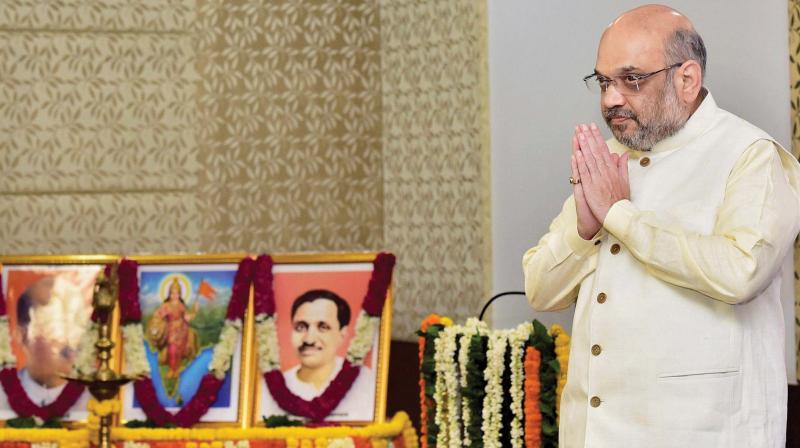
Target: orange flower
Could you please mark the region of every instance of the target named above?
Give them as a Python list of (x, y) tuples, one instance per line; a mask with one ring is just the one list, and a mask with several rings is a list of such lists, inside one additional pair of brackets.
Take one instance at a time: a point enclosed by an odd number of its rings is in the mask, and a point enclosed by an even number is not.
[(541, 389), (539, 378), (539, 371), (541, 360), (541, 356), (538, 350), (532, 347), (527, 347), (524, 361), (525, 379), (524, 384), (525, 394), (524, 399), (525, 421), (524, 428), (525, 448), (540, 448), (541, 444), (541, 430), (542, 416), (539, 407), (539, 401)]

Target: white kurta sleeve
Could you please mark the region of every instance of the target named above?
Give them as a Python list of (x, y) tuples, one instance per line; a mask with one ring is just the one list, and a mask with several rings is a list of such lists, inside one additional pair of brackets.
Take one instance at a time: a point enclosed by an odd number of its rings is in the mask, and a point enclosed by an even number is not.
[(800, 211), (796, 181), (797, 177), (797, 164), (784, 151), (768, 140), (759, 140), (748, 148), (736, 163), (728, 179), (723, 202), (719, 209), (713, 233), (707, 236), (690, 232), (675, 224), (664, 223), (652, 212), (640, 211), (629, 200), (619, 201), (611, 207), (604, 223), (604, 228), (623, 243), (636, 259), (642, 262), (654, 276), (668, 283), (698, 291), (712, 298), (731, 304), (741, 303), (755, 297), (774, 276), (798, 231)]
[(537, 245), (526, 252), (523, 257), (523, 264), (526, 294), (532, 307), (539, 311), (550, 311), (566, 308), (576, 301), (579, 283), (596, 268), (596, 254), (598, 249), (594, 242), (600, 235), (591, 240), (585, 240), (577, 234), (577, 220), (574, 199), (571, 195), (565, 202), (559, 215), (552, 221), (548, 233), (541, 238)]

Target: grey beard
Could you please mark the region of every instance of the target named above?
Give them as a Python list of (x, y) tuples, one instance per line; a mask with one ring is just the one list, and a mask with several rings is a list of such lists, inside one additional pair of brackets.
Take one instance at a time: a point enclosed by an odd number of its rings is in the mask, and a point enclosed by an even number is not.
[[(619, 142), (632, 149), (642, 151), (649, 151), (659, 142), (677, 133), (685, 124), (687, 120), (682, 120), (680, 116), (681, 112), (676, 93), (668, 87), (666, 93), (662, 95), (661, 100), (653, 104), (663, 103), (660, 115), (654, 111), (650, 115), (657, 118), (651, 123), (643, 124), (635, 114), (631, 111), (613, 108), (608, 110), (603, 114), (606, 122), (615, 137)], [(623, 134), (623, 126), (613, 126), (610, 121), (616, 117), (626, 117), (634, 121), (637, 126), (634, 132), (629, 135)], [(656, 122), (659, 117), (660, 121)]]

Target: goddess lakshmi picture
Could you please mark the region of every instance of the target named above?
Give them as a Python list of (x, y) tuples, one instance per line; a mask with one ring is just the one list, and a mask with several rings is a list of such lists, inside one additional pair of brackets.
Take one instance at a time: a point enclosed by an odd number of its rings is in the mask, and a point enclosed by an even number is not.
[[(209, 264), (157, 265), (139, 266), (139, 302), (141, 307), (145, 354), (150, 372), (150, 379), (158, 401), (167, 410), (179, 409), (191, 400), (198, 391), (202, 378), (206, 375), (223, 327), (237, 268), (236, 264)], [(236, 411), (238, 407), (241, 342), (239, 338), (234, 349), (234, 359), (214, 402), (202, 421), (236, 421)], [(128, 419), (144, 419), (139, 400), (129, 388), (123, 395), (123, 418)]]

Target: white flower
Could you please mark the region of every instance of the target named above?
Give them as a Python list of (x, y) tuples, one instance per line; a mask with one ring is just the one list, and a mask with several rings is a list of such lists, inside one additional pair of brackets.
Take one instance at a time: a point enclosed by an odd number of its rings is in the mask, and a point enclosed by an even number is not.
[(146, 357), (144, 344), (145, 342), (142, 325), (140, 322), (126, 324), (122, 326), (122, 332), (124, 352), (124, 366), (123, 373), (128, 376), (137, 377), (145, 376), (149, 374), (149, 365)]
[(256, 316), (255, 331), (255, 335), (258, 348), (258, 364), (261, 372), (267, 372), (279, 367), (279, 352), (276, 322), (276, 315), (261, 314)]
[(11, 349), (10, 340), (10, 334), (8, 320), (7, 316), (0, 316), (0, 368), (5, 368), (14, 367), (16, 364), (16, 359)]
[(54, 442), (34, 442), (36, 443), (31, 443), (31, 448), (58, 448), (58, 444)]
[(149, 444), (143, 442), (139, 442), (127, 440), (123, 444), (123, 448), (149, 448)]
[(524, 412), (523, 408), (524, 394), (524, 368), (525, 344), (530, 336), (532, 329), (531, 323), (526, 322), (514, 329), (509, 336), (509, 344), (511, 351), (511, 365), (509, 366), (511, 374), (511, 382), (510, 389), (512, 417), (510, 430), (511, 440), (513, 448), (524, 448), (524, 432), (523, 428)]
[(347, 354), (347, 358), (352, 364), (357, 365), (362, 364), (365, 358), (372, 347), (373, 343), (374, 337), (380, 326), (380, 316), (370, 316), (362, 310), (356, 322), (355, 335), (350, 344)]
[(249, 448), (250, 444), (249, 445), (249, 440), (243, 440), (245, 439), (241, 440), (235, 441), (230, 440), (226, 440), (223, 444), (224, 448)]
[(209, 365), (209, 371), (218, 379), (223, 379), (230, 368), (231, 364), (231, 360), (241, 331), (242, 323), (240, 319), (234, 320), (228, 320), (226, 319), (218, 341), (214, 348), (212, 359)]
[(352, 438), (336, 438), (330, 439), (329, 438), (327, 448), (356, 448)]
[(508, 331), (496, 330), (489, 334), (487, 357), (487, 366), (484, 372), (484, 379), (486, 380), (485, 395), (482, 413), (483, 420), (482, 427), (485, 448), (501, 448), (500, 439), (500, 430), (502, 423), (502, 403), (503, 399), (502, 380), (505, 364), (504, 356), (508, 339)]

